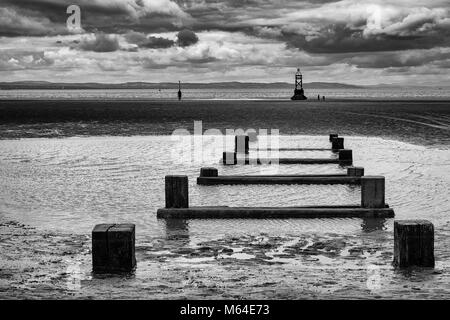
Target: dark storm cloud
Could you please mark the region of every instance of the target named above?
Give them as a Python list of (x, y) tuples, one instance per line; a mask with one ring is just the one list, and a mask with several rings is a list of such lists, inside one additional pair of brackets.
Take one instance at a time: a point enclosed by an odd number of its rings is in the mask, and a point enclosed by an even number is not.
[(208, 56), (203, 57), (188, 57), (182, 58), (177, 61), (177, 60), (169, 62), (156, 61), (155, 59), (148, 57), (139, 61), (140, 64), (146, 69), (165, 69), (169, 67), (182, 67), (188, 65), (191, 67), (209, 67), (211, 63), (217, 62), (219, 60), (214, 57)]
[[(97, 32), (125, 34), (132, 30), (147, 33), (154, 33), (180, 30), (180, 21), (175, 21), (172, 17), (179, 17), (185, 14), (191, 16), (193, 20), (190, 29), (196, 32), (211, 30), (220, 30), (230, 32), (242, 32), (249, 35), (286, 42), (290, 46), (313, 53), (341, 53), (406, 50), (450, 45), (450, 35), (448, 22), (444, 25), (440, 24), (447, 12), (441, 14), (426, 8), (410, 14), (398, 14), (397, 20), (390, 21), (391, 25), (373, 33), (367, 32), (367, 25), (370, 17), (357, 13), (351, 22), (342, 17), (342, 12), (336, 11), (335, 15), (327, 16), (328, 12), (321, 12), (320, 5), (339, 3), (338, 1), (312, 1), (228, 0), (206, 1), (190, 0), (186, 1), (148, 0), (2, 0), (8, 6), (0, 12), (1, 21), (8, 21), (8, 25), (2, 24), (0, 34), (7, 36), (34, 35), (49, 35), (66, 32), (63, 27), (67, 16), (65, 10), (69, 4), (79, 4), (82, 9), (82, 28), (88, 32)], [(183, 30), (179, 42), (180, 47), (187, 46), (196, 42), (196, 35)], [(169, 47), (169, 41), (153, 39), (148, 42), (147, 47)], [(308, 10), (312, 13), (294, 18), (288, 16), (302, 11)], [(302, 30), (296, 30), (295, 23), (303, 23), (309, 27)], [(353, 10), (354, 3), (347, 1), (349, 13)]]
[[(16, 12), (18, 17), (22, 19), (28, 19), (35, 16), (35, 19), (44, 19), (48, 21), (46, 30), (39, 34), (18, 28), (16, 28), (16, 32), (9, 36), (25, 36), (46, 35), (63, 34), (67, 33), (66, 26), (66, 21), (69, 15), (65, 12), (69, 5), (82, 3), (84, 1), (70, 0), (2, 0), (4, 6)], [(118, 21), (127, 19), (127, 14), (126, 10), (113, 6), (96, 6), (94, 1), (83, 3), (81, 14), (83, 29), (90, 31), (101, 25), (107, 18), (110, 22), (111, 16), (118, 16)]]
[(386, 68), (393, 67), (397, 68), (404, 67), (412, 67), (419, 66), (431, 63), (442, 63), (442, 61), (450, 60), (450, 51), (444, 51), (440, 49), (434, 50), (418, 50), (408, 51), (386, 52), (362, 55), (344, 59), (343, 61), (361, 68)]
[(161, 37), (157, 37), (151, 36), (147, 38), (146, 41), (141, 44), (141, 47), (150, 48), (167, 48), (171, 47), (176, 43), (172, 40)]
[(113, 52), (119, 50), (120, 46), (117, 38), (113, 36), (102, 33), (96, 34), (94, 39), (83, 38), (79, 45), (79, 48), (86, 51), (103, 52)]
[[(66, 21), (69, 15), (66, 12), (67, 7), (71, 5), (78, 5), (81, 10), (81, 18), (82, 28), (89, 32), (96, 31), (125, 33), (131, 30), (145, 29), (148, 32), (157, 32), (163, 28), (170, 30), (176, 30), (176, 26), (182, 22), (189, 19), (189, 16), (174, 2), (170, 0), (160, 0), (156, 1), (150, 0), (69, 0), (0, 0), (4, 10), (14, 11), (18, 18), (24, 20), (32, 18), (38, 20), (42, 20), (46, 22), (46, 29), (38, 28), (39, 32), (13, 25), (8, 28), (9, 32), (2, 32), (7, 36), (26, 36), (45, 35), (64, 34), (68, 32), (65, 29)], [(4, 14), (0, 16), (1, 20), (6, 20)], [(0, 22), (0, 26), (4, 26)]]
[[(450, 9), (446, 0), (431, 0), (418, 4), (413, 0), (372, 0), (364, 2), (356, 0), (112, 0), (0, 0), (0, 43), (17, 47), (27, 45), (27, 50), (35, 47), (56, 60), (52, 65), (43, 55), (41, 60), (19, 55), (2, 57), (2, 69), (39, 68), (40, 63), (49, 63), (49, 74), (59, 66), (68, 70), (74, 65), (75, 55), (92, 67), (96, 62), (104, 72), (98, 77), (103, 77), (107, 71), (128, 70), (128, 76), (140, 75), (140, 68), (184, 70), (188, 75), (191, 70), (221, 74), (232, 65), (231, 77), (249, 78), (252, 73), (257, 77), (267, 72), (283, 78), (284, 69), (299, 65), (313, 72), (314, 76), (327, 73), (336, 74), (357, 68), (360, 74), (380, 71), (360, 69), (384, 69), (393, 74), (397, 72), (404, 74), (404, 70), (423, 69), (432, 64), (431, 71), (448, 66), (450, 46)], [(73, 4), (79, 5), (81, 9), (81, 25), (83, 34), (75, 36), (66, 36), (67, 7)], [(117, 52), (109, 55), (98, 55), (90, 52)], [(62, 35), (56, 39), (44, 37)]]
[[(205, 29), (221, 30), (229, 32), (240, 32), (260, 38), (270, 39), (285, 42), (289, 47), (299, 49), (314, 54), (337, 54), (342, 53), (349, 54), (361, 52), (375, 52), (433, 48), (438, 46), (445, 47), (450, 46), (450, 16), (447, 8), (441, 8), (443, 2), (429, 2), (430, 8), (422, 7), (410, 9), (407, 4), (403, 3), (403, 7), (396, 7), (395, 2), (387, 3), (385, 12), (382, 5), (362, 4), (355, 1), (322, 1), (318, 2), (292, 1), (284, 1), (278, 2), (261, 0), (249, 1), (224, 0), (211, 2), (206, 5), (202, 1), (197, 6), (194, 0), (187, 7), (187, 12), (197, 20), (192, 29), (198, 32)], [(376, 18), (380, 20), (376, 26)]]
[(350, 28), (342, 24), (338, 25), (331, 25), (323, 28), (317, 37), (307, 40), (307, 35), (296, 34), (291, 32), (282, 32), (282, 36), (278, 38), (284, 40), (288, 45), (313, 53), (340, 53), (363, 52), (390, 51), (414, 49), (425, 49), (432, 48), (436, 46), (446, 46), (450, 45), (450, 33), (447, 29), (440, 32), (436, 29), (431, 32), (422, 34), (420, 33), (415, 34), (411, 32), (407, 35), (376, 34), (367, 36), (364, 35), (362, 30)]
[(24, 12), (27, 14), (19, 13), (15, 8), (0, 7), (0, 36), (14, 37), (26, 35), (29, 36), (40, 36), (60, 34), (64, 34), (68, 31), (62, 26), (55, 26), (47, 17), (31, 12)]
[(176, 15), (181, 13), (181, 10), (175, 2), (168, 0), (160, 0), (158, 1), (146, 0), (67, 0), (1, 0), (5, 5), (17, 7), (26, 9), (30, 9), (51, 15), (65, 15), (66, 8), (71, 5), (76, 5), (80, 6), (82, 10), (96, 14), (115, 15), (144, 12), (149, 12), (165, 13), (168, 15)]
[(193, 31), (186, 29), (184, 29), (177, 34), (177, 44), (182, 47), (186, 47), (194, 44), (198, 42), (199, 40), (197, 36)]

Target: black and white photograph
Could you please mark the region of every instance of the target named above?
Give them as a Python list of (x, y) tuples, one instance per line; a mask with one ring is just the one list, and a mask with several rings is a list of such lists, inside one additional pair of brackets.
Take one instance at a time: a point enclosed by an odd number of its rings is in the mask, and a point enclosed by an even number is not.
[(262, 319), (278, 316), (272, 301), (333, 300), (450, 300), (450, 1), (439, 0), (0, 0), (0, 300), (130, 300), (177, 301), (167, 319), (199, 319), (238, 316)]

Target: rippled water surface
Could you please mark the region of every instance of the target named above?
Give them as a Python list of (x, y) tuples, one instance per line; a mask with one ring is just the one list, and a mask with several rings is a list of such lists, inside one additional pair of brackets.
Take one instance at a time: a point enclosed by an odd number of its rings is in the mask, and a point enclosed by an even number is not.
[[(0, 99), (65, 99), (63, 100), (72, 99), (76, 100), (85, 99), (93, 99), (97, 100), (108, 99), (119, 99), (123, 100), (132, 99), (177, 99), (177, 89), (111, 89), (107, 90), (101, 89), (77, 90), (70, 89), (52, 90), (39, 89), (41, 90), (0, 90)], [(324, 89), (312, 88), (306, 89), (306, 95), (311, 99), (316, 99), (317, 95), (324, 96), (328, 98), (362, 99), (439, 99), (450, 99), (450, 93), (447, 87), (439, 88), (430, 87), (414, 88), (403, 88), (393, 87), (391, 88), (328, 88)], [(183, 98), (187, 99), (204, 100), (260, 100), (264, 99), (285, 100), (292, 96), (293, 89), (256, 89), (242, 89), (213, 88), (209, 89), (183, 89)]]
[[(366, 297), (449, 298), (449, 281), (450, 191), (450, 150), (445, 146), (429, 147), (378, 138), (346, 136), (346, 147), (353, 150), (354, 164), (365, 168), (366, 175), (386, 175), (386, 200), (395, 211), (397, 219), (428, 219), (434, 223), (436, 234), (436, 270), (397, 272), (391, 267), (393, 245), (393, 220), (349, 219), (227, 220), (180, 220), (168, 221), (156, 219), (156, 209), (164, 206), (164, 176), (168, 174), (189, 175), (190, 205), (267, 206), (285, 206), (325, 204), (359, 204), (361, 187), (341, 185), (303, 185), (197, 186), (196, 181), (201, 166), (217, 166), (220, 174), (282, 174), (343, 173), (346, 169), (335, 165), (224, 166), (219, 164), (223, 146), (220, 139), (207, 140), (203, 145), (203, 160), (189, 159), (189, 153), (180, 154), (179, 141), (169, 136), (134, 136), (130, 137), (77, 137), (57, 139), (0, 140), (0, 223), (2, 242), (0, 273), (0, 297), (54, 297), (65, 296), (105, 298), (313, 298)], [(132, 276), (108, 278), (93, 277), (90, 271), (90, 232), (96, 223), (130, 222), (136, 224), (137, 270)], [(280, 147), (329, 147), (328, 136), (281, 136)], [(280, 152), (280, 157), (335, 157), (328, 151), (286, 152)]]

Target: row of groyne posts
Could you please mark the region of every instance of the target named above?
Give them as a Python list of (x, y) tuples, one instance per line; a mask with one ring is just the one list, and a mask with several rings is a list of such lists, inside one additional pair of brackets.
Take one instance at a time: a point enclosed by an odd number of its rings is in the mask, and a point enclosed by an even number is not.
[[(293, 184), (361, 184), (361, 205), (339, 205), (288, 207), (233, 207), (223, 206), (189, 207), (188, 177), (183, 175), (170, 175), (165, 177), (165, 208), (157, 209), (157, 217), (164, 219), (225, 219), (237, 218), (242, 219), (273, 218), (333, 218), (352, 217), (381, 219), (394, 217), (394, 210), (385, 203), (385, 176), (368, 176), (364, 174), (364, 168), (353, 166), (353, 155), (352, 150), (344, 148), (344, 138), (330, 133), (329, 140), (331, 147), (326, 149), (312, 148), (279, 148), (280, 151), (327, 150), (337, 154), (337, 158), (280, 158), (275, 160), (280, 164), (324, 164), (335, 163), (347, 169), (347, 174), (283, 175), (219, 175), (216, 167), (201, 168), (197, 183), (201, 185)], [(92, 249), (93, 271), (100, 273), (130, 272), (136, 267), (135, 250), (135, 224), (99, 224), (92, 230)], [(399, 268), (416, 267), (434, 267), (434, 227), (431, 222), (424, 220), (394, 220), (394, 265)], [(224, 152), (220, 162), (224, 165), (255, 164), (270, 163), (270, 159), (249, 158), (250, 143), (257, 140), (257, 135), (241, 135), (235, 137), (235, 145), (234, 152)]]

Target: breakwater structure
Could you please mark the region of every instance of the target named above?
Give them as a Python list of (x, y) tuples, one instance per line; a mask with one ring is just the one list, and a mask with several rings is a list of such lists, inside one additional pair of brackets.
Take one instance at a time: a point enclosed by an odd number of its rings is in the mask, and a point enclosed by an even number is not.
[(371, 217), (386, 218), (390, 218), (394, 217), (394, 211), (385, 203), (384, 188), (385, 178), (380, 176), (365, 176), (361, 178), (361, 205), (341, 205), (319, 206), (277, 207), (238, 207), (218, 206), (190, 207), (187, 200), (189, 196), (187, 176), (166, 176), (165, 180), (166, 200), (165, 208), (161, 208), (157, 210), (157, 218), (201, 219), (209, 218), (218, 219), (247, 218), (257, 219), (278, 218), (322, 218), (355, 217), (366, 218)]
[(206, 167), (200, 169), (200, 175), (197, 179), (197, 184), (202, 185), (229, 185), (272, 184), (353, 184), (357, 185), (361, 184), (361, 177), (364, 176), (364, 168), (360, 167), (347, 167), (347, 174), (320, 174), (298, 175), (218, 175), (218, 168)]
[[(371, 217), (390, 218), (394, 216), (394, 211), (385, 202), (385, 178), (381, 176), (364, 176), (364, 167), (347, 167), (347, 174), (286, 175), (232, 176), (218, 176), (218, 168), (201, 168), (200, 175), (197, 179), (198, 184), (206, 185), (229, 184), (233, 185), (246, 184), (361, 184), (361, 205), (309, 206), (287, 207), (230, 207), (226, 206), (194, 207), (189, 207), (189, 199), (188, 176), (165, 176), (165, 207), (157, 210), (157, 218), (203, 219), (208, 218), (218, 219), (225, 218), (319, 218), (344, 217)], [(222, 162), (225, 165), (231, 164), (270, 163), (271, 159), (249, 158), (250, 149), (249, 136), (235, 136), (234, 152), (224, 152)], [(344, 149), (339, 149), (338, 157), (333, 159), (295, 158), (276, 159), (278, 163), (301, 164), (308, 164), (313, 163), (317, 164), (334, 163), (344, 166), (349, 166), (353, 163), (352, 150)], [(330, 143), (339, 143), (338, 147), (343, 147), (344, 139), (335, 135), (330, 135)]]
[[(270, 149), (272, 148), (264, 149), (250, 149), (249, 137), (245, 135), (237, 135), (235, 138), (234, 152), (223, 151), (221, 163), (227, 165), (252, 164), (268, 164), (276, 162), (278, 164), (338, 164), (342, 166), (347, 166), (353, 164), (353, 154), (351, 149), (344, 149), (344, 138), (340, 137), (336, 135), (330, 136), (331, 148), (288, 148)], [(250, 151), (269, 151), (267, 150), (288, 151), (330, 151), (338, 154), (338, 158), (278, 158), (274, 159), (268, 158), (250, 157)]]
[[(304, 148), (300, 147), (296, 148), (278, 148), (274, 149), (270, 148), (266, 148), (248, 149), (251, 151), (270, 151), (274, 150), (281, 151), (330, 151), (334, 153), (336, 153), (340, 151), (338, 150), (344, 149), (344, 138), (339, 138), (337, 134), (330, 134), (330, 136), (329, 140), (332, 144), (332, 148)], [(251, 138), (250, 141), (252, 141), (253, 140)]]
[[(187, 175), (165, 175), (165, 207), (158, 209), (156, 214), (158, 219), (251, 219), (304, 218), (394, 218), (395, 214), (393, 209), (385, 202), (385, 176), (366, 176), (363, 167), (347, 166), (347, 174), (284, 175), (234, 176), (219, 176), (217, 168), (208, 167), (201, 168), (197, 183), (203, 185), (232, 184), (230, 185), (250, 184), (361, 184), (361, 200), (359, 205), (329, 205), (282, 207), (248, 207), (206, 206), (190, 207), (189, 202), (189, 183)], [(136, 268), (135, 249), (135, 224), (100, 224), (95, 226), (92, 232), (92, 254), (93, 272), (98, 273), (114, 273), (131, 272)], [(431, 222), (424, 220), (395, 220), (394, 225), (394, 254), (393, 265), (397, 268), (408, 268), (412, 267), (433, 268), (435, 264), (434, 251), (434, 227)], [(330, 134), (329, 140), (332, 144), (331, 150), (338, 150), (339, 156), (338, 160), (346, 161), (331, 162), (323, 161), (314, 163), (338, 163), (342, 165), (352, 165), (352, 151), (344, 148), (344, 139), (335, 134)], [(224, 158), (230, 154), (233, 164), (239, 164), (237, 155), (243, 155), (245, 163), (249, 153), (249, 137), (240, 137), (236, 136), (234, 153), (226, 152)], [(291, 163), (308, 164), (310, 160), (300, 159)]]
[[(311, 218), (338, 217), (377, 217), (388, 218), (394, 216), (394, 212), (385, 202), (385, 178), (381, 176), (364, 176), (364, 167), (347, 167), (347, 174), (295, 175), (225, 176), (219, 176), (217, 168), (201, 168), (197, 183), (205, 185), (229, 184), (233, 185), (246, 184), (361, 184), (361, 205), (355, 205), (280, 207), (229, 207), (225, 206), (215, 207), (189, 207), (189, 199), (188, 176), (165, 176), (165, 207), (157, 210), (157, 218), (178, 218), (187, 219), (210, 218)], [(249, 159), (249, 136), (235, 136), (234, 152), (224, 152), (222, 161), (225, 165), (229, 164), (230, 156), (232, 164), (236, 165), (241, 163), (247, 164), (254, 160), (258, 163), (262, 163), (261, 159)], [(292, 163), (303, 164), (316, 163), (320, 164), (327, 163), (336, 163), (342, 165), (352, 165), (352, 150), (340, 149), (338, 159), (311, 159), (297, 158), (276, 159), (281, 163)], [(343, 146), (344, 139), (334, 135), (330, 135), (330, 142), (339, 141), (339, 146)]]

